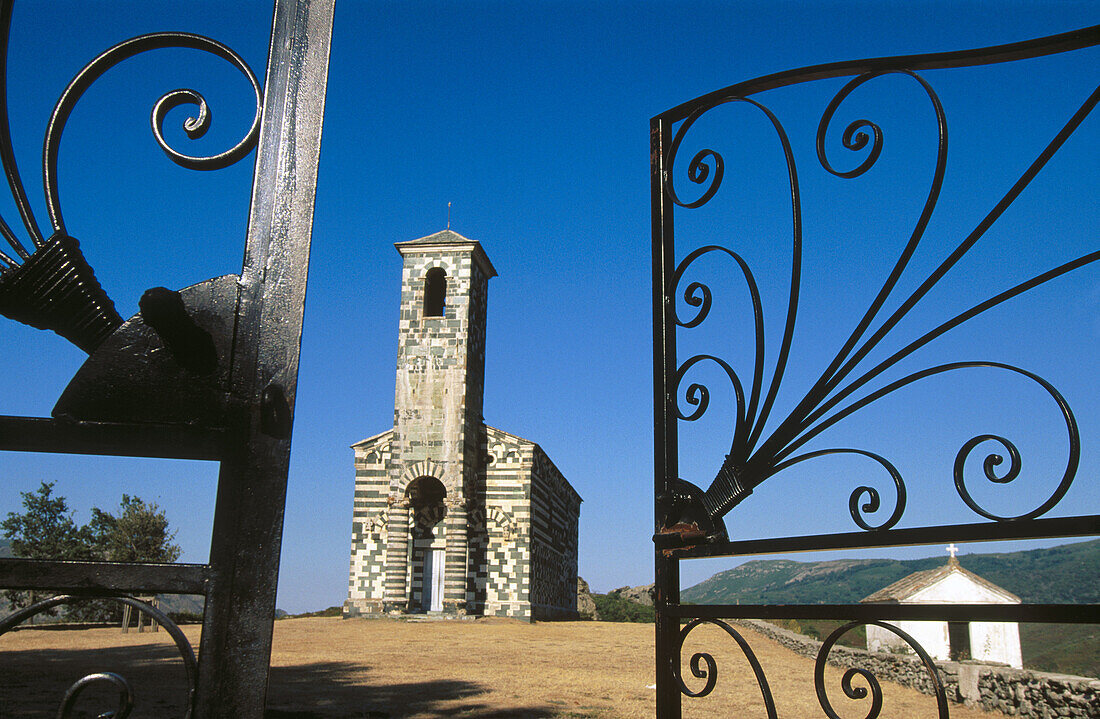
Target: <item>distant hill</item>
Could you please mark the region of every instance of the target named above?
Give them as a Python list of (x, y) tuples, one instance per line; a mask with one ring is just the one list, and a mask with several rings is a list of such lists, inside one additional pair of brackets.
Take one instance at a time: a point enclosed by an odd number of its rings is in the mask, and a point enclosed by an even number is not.
[(1026, 667), (1047, 671), (1080, 676), (1100, 677), (1100, 625), (1036, 624), (1022, 624), (1020, 628), (1021, 641), (1024, 663)]
[[(933, 557), (915, 560), (870, 559), (799, 562), (788, 560), (753, 560), (721, 573), (681, 592), (682, 602), (700, 604), (826, 604), (855, 602), (912, 573), (944, 565), (945, 557)], [(960, 555), (961, 566), (1019, 596), (1025, 603), (1100, 603), (1100, 539), (1048, 548), (1005, 553)], [(1021, 625), (1021, 643), (1026, 667), (1089, 676), (1100, 676), (1100, 638), (1096, 626), (1048, 625)]]
[(0, 558), (12, 557), (13, 555), (11, 548), (11, 540), (4, 538), (0, 538)]
[[(788, 560), (754, 560), (718, 574), (681, 592), (681, 601), (699, 604), (821, 604), (854, 602), (914, 572), (935, 568), (945, 563), (946, 557), (932, 557), (918, 560), (864, 559), (799, 562)], [(1100, 603), (1100, 539), (1050, 548), (995, 554), (971, 554), (959, 556), (959, 562), (965, 568), (1017, 595), (1028, 603)]]

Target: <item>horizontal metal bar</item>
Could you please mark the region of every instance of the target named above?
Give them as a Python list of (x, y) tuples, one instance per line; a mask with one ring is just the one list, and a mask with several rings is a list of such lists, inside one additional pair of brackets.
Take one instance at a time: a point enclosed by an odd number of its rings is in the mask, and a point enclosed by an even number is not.
[(695, 605), (673, 604), (666, 606), (665, 613), (670, 616), (682, 618), (771, 619), (918, 620), (1059, 623), (1100, 623), (1100, 605), (1030, 604), (832, 604), (810, 605)]
[(21, 590), (36, 589), (75, 591), (85, 590), (100, 591), (143, 592), (182, 594), (205, 594), (209, 570), (208, 565), (188, 564), (151, 564), (45, 560), (0, 558), (0, 588)]
[(184, 459), (218, 461), (224, 456), (225, 430), (184, 425), (132, 424), (68, 421), (48, 418), (0, 416), (0, 450), (34, 452)]
[(969, 67), (1021, 60), (1075, 50), (1091, 46), (1100, 42), (1100, 26), (1092, 26), (1052, 36), (985, 48), (948, 52), (874, 58), (817, 65), (775, 73), (739, 83), (706, 94), (672, 108), (656, 117), (670, 124), (683, 119), (697, 109), (720, 102), (723, 98), (742, 97), (769, 90), (810, 81), (902, 69), (916, 71)]
[(669, 548), (672, 557), (680, 559), (727, 556), (745, 556), (818, 551), (940, 544), (947, 542), (975, 542), (1094, 536), (1100, 535), (1100, 514), (1061, 518), (1039, 519), (1018, 522), (993, 522), (875, 531), (865, 531), (754, 540), (744, 540), (676, 549)]

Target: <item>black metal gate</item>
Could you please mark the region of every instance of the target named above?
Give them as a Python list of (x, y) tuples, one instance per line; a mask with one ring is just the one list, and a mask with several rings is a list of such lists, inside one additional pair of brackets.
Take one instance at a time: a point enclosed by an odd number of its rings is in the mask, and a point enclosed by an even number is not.
[[(988, 294), (916, 334), (905, 334), (919, 304), (971, 250), (1086, 120), (1100, 98), (1100, 89), (1093, 90), (1033, 155), (1018, 159), (1022, 169), (961, 234), (962, 240), (921, 275), (913, 259), (937, 208), (948, 168), (946, 112), (931, 78), (939, 72), (1006, 63), (1025, 63), (1056, 55), (1088, 68), (1087, 48), (1100, 44), (1100, 26), (1037, 40), (977, 50), (843, 62), (778, 73), (718, 90), (664, 112), (651, 120), (651, 158), (654, 332), (656, 648), (657, 716), (680, 717), (682, 696), (705, 697), (716, 686), (717, 666), (709, 652), (693, 653), (689, 667), (701, 688), (691, 689), (682, 677), (684, 639), (702, 622), (721, 626), (747, 655), (769, 716), (777, 716), (766, 673), (754, 657), (750, 644), (726, 619), (823, 619), (851, 621), (826, 638), (817, 657), (815, 685), (823, 713), (835, 717), (821, 673), (837, 638), (856, 625), (875, 625), (899, 635), (921, 658), (933, 684), (941, 718), (948, 715), (948, 702), (933, 662), (914, 639), (886, 623), (891, 620), (1100, 623), (1100, 609), (1094, 604), (935, 604), (695, 605), (680, 603), (680, 562), (707, 557), (742, 557), (817, 550), (853, 550), (947, 543), (1100, 535), (1100, 517), (1092, 507), (1062, 507), (1046, 518), (1071, 488), (1081, 460), (1082, 444), (1070, 397), (1034, 372), (1007, 362), (963, 359), (929, 366), (913, 364), (913, 355), (951, 330), (1024, 293), (1097, 261), (1095, 214), (1075, 219), (1089, 246), (1086, 253), (1051, 267), (1028, 268), (1003, 291)], [(921, 171), (932, 179), (898, 241), (902, 248), (886, 279), (834, 357), (822, 357), (804, 394), (798, 388), (789, 409), (779, 410), (784, 378), (793, 356), (803, 268), (804, 178), (814, 171), (833, 185), (869, 173), (886, 153), (885, 130), (870, 119), (833, 123), (846, 99), (887, 76), (908, 84), (934, 126), (931, 159)], [(1032, 385), (1054, 409), (1065, 434), (1066, 459), (1040, 502), (1012, 514), (989, 508), (965, 477), (968, 465), (980, 462), (985, 480), (1001, 486), (1020, 475), (1022, 458), (1014, 442), (994, 432), (973, 436), (957, 451), (952, 473), (958, 500), (984, 521), (904, 523), (907, 497), (915, 486), (882, 454), (858, 447), (826, 448), (810, 443), (826, 430), (877, 401), (927, 379), (977, 369), (1001, 372)], [(714, 203), (724, 182), (750, 193), (737, 164), (698, 138), (704, 126), (730, 145), (730, 134), (717, 135), (708, 120), (734, 106), (751, 115), (774, 144), (790, 238), (783, 239), (789, 282), (785, 317), (771, 335), (780, 339), (773, 355), (766, 352), (765, 302), (745, 253), (753, 233), (736, 223), (696, 219), (700, 210)], [(860, 459), (888, 478), (886, 491), (859, 485), (847, 499), (851, 518), (860, 530), (775, 536), (764, 533), (731, 537), (723, 518), (736, 507), (750, 517), (754, 503), (746, 500), (761, 483), (788, 468), (828, 456)], [(718, 454), (699, 457), (682, 449), (683, 433), (713, 408), (717, 380), (731, 398), (725, 411), (733, 428)], [(752, 309), (745, 336), (721, 329), (710, 336), (729, 340), (720, 348), (701, 347), (692, 335), (713, 320), (719, 294), (735, 284)], [(880, 687), (871, 672), (852, 669), (843, 678), (849, 699), (872, 696), (868, 717), (880, 713)], [(782, 512), (812, 520), (822, 513), (814, 493), (804, 483), (794, 489)], [(772, 100), (772, 91), (797, 86), (825, 109), (806, 123), (805, 101)], [(695, 280), (704, 258), (721, 258), (732, 281)], [(836, 169), (830, 144), (838, 139), (855, 158), (852, 169)], [(797, 159), (807, 133), (812, 136), (818, 167), (798, 167)], [(686, 227), (704, 240), (676, 245), (673, 233)], [(851, 210), (838, 225), (842, 243), (847, 222), (860, 221)], [(739, 375), (738, 362), (718, 353), (740, 356), (752, 372)], [(693, 377), (706, 365), (715, 372), (711, 379)], [(860, 674), (872, 690), (850, 686)], [(692, 348), (686, 359), (677, 353), (678, 342)], [(1082, 132), (1096, 133), (1095, 118)], [(1095, 168), (1096, 155), (1080, 159)]]
[[(229, 48), (209, 38), (177, 32), (144, 35), (120, 43), (95, 58), (72, 81), (57, 104), (46, 133), (43, 170), (51, 226), (44, 235), (33, 216), (16, 165), (8, 130), (3, 64), (0, 73), (0, 158), (30, 241), (21, 241), (5, 222), (0, 229), (11, 250), (0, 254), (0, 314), (60, 333), (90, 355), (55, 407), (52, 418), (0, 416), (0, 450), (211, 460), (220, 464), (210, 558), (208, 564), (123, 564), (0, 558), (0, 587), (68, 592), (31, 606), (0, 622), (0, 635), (34, 614), (81, 598), (98, 597), (120, 602), (157, 619), (175, 638), (187, 671), (188, 717), (263, 717), (268, 673), (305, 292), (333, 10), (333, 0), (276, 0), (264, 89), (241, 58)], [(186, 103), (199, 109), (185, 127), (191, 138), (203, 135), (208, 117), (205, 98), (190, 89), (165, 93), (152, 111), (152, 125), (157, 141), (174, 163), (193, 169), (222, 168), (257, 150), (244, 262), (240, 274), (211, 279), (178, 292), (156, 287), (142, 297), (141, 312), (125, 322), (118, 316), (62, 220), (56, 174), (58, 146), (68, 113), (89, 85), (110, 68), (137, 53), (164, 47), (184, 47), (211, 53), (231, 63), (250, 80), (256, 95), (256, 117), (247, 137), (231, 150), (211, 157), (189, 157), (170, 148), (160, 133), (167, 111)], [(199, 662), (179, 629), (159, 610), (128, 595), (140, 593), (202, 594), (206, 600)], [(128, 715), (133, 693), (123, 677), (105, 673), (87, 677), (71, 687), (58, 716), (69, 716), (76, 698), (89, 684), (112, 683), (121, 693), (118, 716)], [(5, 61), (12, 2), (0, 2), (0, 64)]]

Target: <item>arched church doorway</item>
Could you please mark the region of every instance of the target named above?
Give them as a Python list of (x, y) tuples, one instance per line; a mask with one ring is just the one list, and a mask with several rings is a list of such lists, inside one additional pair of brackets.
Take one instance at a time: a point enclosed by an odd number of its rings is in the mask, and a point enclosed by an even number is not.
[(412, 584), (411, 609), (426, 611), (443, 611), (446, 539), (443, 533), (441, 523), (446, 514), (444, 502), (447, 490), (437, 478), (423, 475), (408, 484), (406, 491), (412, 514), (411, 533), (411, 564)]

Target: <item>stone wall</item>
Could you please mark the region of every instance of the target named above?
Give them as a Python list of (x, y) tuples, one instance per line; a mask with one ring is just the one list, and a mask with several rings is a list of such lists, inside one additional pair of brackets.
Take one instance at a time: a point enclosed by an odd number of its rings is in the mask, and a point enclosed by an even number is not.
[[(1042, 719), (1061, 717), (1087, 719), (1100, 716), (1100, 680), (1096, 679), (1016, 669), (1010, 667), (969, 662), (943, 662), (936, 663), (948, 700), (979, 706), (988, 711), (998, 711), (1008, 715)], [(927, 694), (934, 693), (932, 681), (919, 659), (910, 655), (868, 651), (835, 645), (828, 658), (829, 663), (840, 667), (865, 669), (881, 680), (887, 680), (910, 687)], [(759, 620), (743, 620), (736, 623), (766, 636), (797, 653), (816, 658), (823, 643)]]
[[(356, 474), (349, 590), (344, 615), (357, 616), (421, 608), (424, 554), (428, 547), (447, 548), (447, 582), (458, 576), (458, 590), (447, 584), (443, 611), (534, 619), (577, 619), (576, 586), (580, 497), (537, 444), (482, 424), (479, 455), (484, 458), (480, 473), (466, 490), (466, 503), (445, 502), (444, 514), (423, 527), (404, 496), (404, 480), (396, 492), (389, 478), (394, 461), (393, 430), (354, 444)], [(437, 463), (415, 462), (404, 472), (403, 479), (440, 474)], [(410, 530), (431, 529), (430, 538), (421, 530), (410, 547)]]
[(388, 501), (389, 483), (387, 468), (391, 455), (392, 430), (354, 444), (355, 483), (348, 598), (344, 610), (350, 616), (382, 612), (386, 581), (386, 550), (391, 509)]
[(489, 616), (506, 616), (531, 620), (530, 580), (532, 555), (531, 544), (531, 480), (530, 473), (534, 444), (487, 425), (483, 437), (482, 456), (486, 458), (483, 484), (484, 530), (477, 532), (478, 540), (471, 552), (471, 571), (474, 581), (468, 602), (472, 612)]
[(578, 524), (581, 499), (539, 445), (533, 447), (533, 462), (531, 470), (531, 574), (530, 597), (534, 619), (577, 619), (576, 584), (578, 569)]

